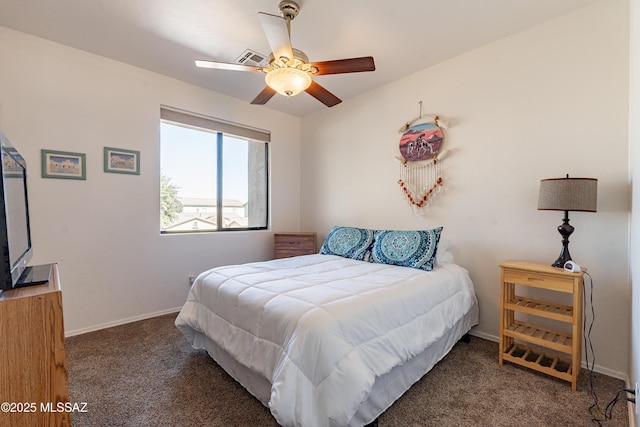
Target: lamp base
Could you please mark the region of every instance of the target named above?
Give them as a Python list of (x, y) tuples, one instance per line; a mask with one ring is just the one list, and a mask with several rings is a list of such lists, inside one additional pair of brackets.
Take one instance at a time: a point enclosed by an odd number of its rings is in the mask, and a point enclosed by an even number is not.
[(559, 256), (554, 262), (552, 265), (554, 267), (563, 268), (567, 261), (571, 261), (572, 259), (570, 255), (568, 249), (568, 245), (567, 247), (563, 246), (562, 250)]
[(559, 256), (556, 260), (552, 265), (554, 267), (563, 268), (566, 262), (571, 260), (568, 246), (569, 242), (569, 236), (574, 232), (574, 227), (569, 224), (568, 211), (565, 211), (562, 225), (558, 226), (558, 231), (562, 237), (562, 249)]

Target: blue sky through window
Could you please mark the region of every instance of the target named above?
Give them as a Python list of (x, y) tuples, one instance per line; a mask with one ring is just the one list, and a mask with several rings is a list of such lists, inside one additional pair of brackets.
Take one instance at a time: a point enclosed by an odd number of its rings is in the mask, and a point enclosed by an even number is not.
[[(171, 178), (171, 182), (179, 188), (179, 196), (189, 198), (216, 198), (216, 133), (179, 126), (163, 122), (161, 126), (161, 173)], [(244, 202), (248, 201), (248, 141), (225, 136), (223, 157), (224, 165), (224, 182), (223, 199), (236, 199)]]

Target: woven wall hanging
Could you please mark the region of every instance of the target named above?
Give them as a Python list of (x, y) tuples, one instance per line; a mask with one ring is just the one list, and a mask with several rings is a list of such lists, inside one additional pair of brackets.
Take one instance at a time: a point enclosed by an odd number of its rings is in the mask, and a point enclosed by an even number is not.
[(442, 159), (445, 153), (442, 149), (444, 138), (443, 130), (448, 128), (447, 124), (437, 115), (422, 115), (422, 101), (420, 101), (420, 116), (405, 124), (399, 131), (402, 135), (399, 144), (400, 157), (396, 157), (400, 160), (400, 175), (398, 183), (411, 205), (420, 208), (426, 207), (431, 200), (439, 193), (443, 185), (442, 172)]

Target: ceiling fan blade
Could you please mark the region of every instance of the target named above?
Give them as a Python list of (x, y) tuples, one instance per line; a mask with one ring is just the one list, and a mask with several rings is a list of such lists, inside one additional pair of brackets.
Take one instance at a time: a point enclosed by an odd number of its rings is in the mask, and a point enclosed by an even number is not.
[(263, 69), (261, 67), (251, 66), (239, 64), (222, 62), (217, 61), (201, 60), (195, 60), (195, 64), (197, 67), (204, 68), (218, 69), (238, 71), (260, 71)]
[(310, 64), (318, 69), (318, 73), (313, 75), (322, 75), (335, 74), (359, 72), (374, 71), (375, 69), (374, 57), (368, 56), (366, 57), (352, 58), (346, 59), (318, 62)]
[(290, 38), (289, 30), (286, 19), (279, 16), (258, 12), (259, 18), (267, 39), (275, 59), (278, 59), (283, 56), (293, 60), (293, 55)]
[(277, 92), (275, 90), (268, 86), (266, 86), (256, 97), (252, 102), (251, 100), (251, 104), (263, 105), (267, 103)]
[(309, 94), (324, 104), (328, 107), (334, 106), (342, 102), (339, 98), (334, 95), (315, 81), (313, 80), (311, 84), (305, 91)]

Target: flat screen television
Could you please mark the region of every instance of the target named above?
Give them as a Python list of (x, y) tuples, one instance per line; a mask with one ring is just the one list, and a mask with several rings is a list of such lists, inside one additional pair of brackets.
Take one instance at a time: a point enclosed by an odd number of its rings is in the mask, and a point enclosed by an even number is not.
[(44, 266), (27, 266), (32, 254), (27, 187), (27, 163), (1, 131), (0, 133), (1, 174), (0, 187), (0, 292), (17, 287), (39, 284), (48, 282), (50, 273), (50, 265)]

